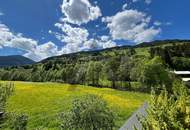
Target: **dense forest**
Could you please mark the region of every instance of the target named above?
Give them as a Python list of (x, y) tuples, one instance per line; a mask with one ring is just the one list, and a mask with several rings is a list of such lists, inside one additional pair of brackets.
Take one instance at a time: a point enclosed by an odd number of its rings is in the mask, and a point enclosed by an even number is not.
[[(55, 82), (59, 82), (75, 84), (85, 84), (100, 87), (111, 87), (117, 89), (133, 90), (134, 89), (146, 90), (146, 88), (154, 86), (161, 86), (165, 85), (171, 86), (173, 76), (169, 71), (178, 70), (190, 70), (190, 41), (185, 41), (174, 40), (170, 41), (157, 41), (153, 44), (154, 43), (145, 43), (135, 46), (129, 46), (119, 47), (96, 51), (88, 52), (82, 52), (70, 54), (54, 57), (49, 58), (42, 61), (33, 65), (18, 66), (2, 68), (0, 70), (0, 80), (23, 81), (44, 82), (48, 81)], [(145, 84), (143, 85), (147, 87), (137, 87), (139, 82)]]

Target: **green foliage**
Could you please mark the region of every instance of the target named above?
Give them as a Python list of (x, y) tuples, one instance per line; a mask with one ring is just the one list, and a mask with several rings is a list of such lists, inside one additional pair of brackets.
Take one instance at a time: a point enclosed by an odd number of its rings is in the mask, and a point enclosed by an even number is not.
[[(144, 130), (189, 130), (190, 128), (190, 106), (188, 106), (189, 97), (184, 93), (188, 93), (184, 91), (187, 91), (183, 89), (183, 92), (177, 93), (180, 95), (171, 95), (165, 90), (162, 91), (160, 95), (157, 96), (153, 90), (152, 94), (151, 101), (149, 105), (148, 112), (148, 117), (146, 118), (142, 118), (141, 120), (143, 127)], [(178, 86), (178, 90), (179, 90), (181, 86)]]
[(5, 110), (8, 97), (11, 95), (14, 89), (14, 85), (10, 83), (8, 84), (0, 84), (0, 127), (1, 129), (1, 125), (4, 123), (5, 117), (4, 118), (5, 113)]
[(132, 65), (132, 67), (130, 71), (130, 79), (133, 81), (140, 81), (140, 77), (142, 74), (145, 66), (143, 65), (148, 62), (148, 58), (147, 60), (146, 58), (142, 56), (137, 56), (139, 57), (135, 57), (135, 59), (133, 61), (131, 67)]
[(178, 70), (189, 70), (190, 68), (190, 58), (180, 57), (173, 57), (172, 59), (172, 63), (174, 67), (175, 65), (175, 69)]
[(11, 129), (14, 130), (27, 130), (28, 116), (24, 114), (18, 114), (20, 115), (12, 114), (11, 117), (11, 122), (10, 120), (11, 124)]
[(165, 63), (166, 63), (172, 68), (176, 70), (186, 70), (188, 69), (189, 71), (190, 66), (189, 62), (190, 52), (189, 54), (190, 50), (190, 46), (189, 42), (186, 42), (182, 43), (184, 42), (179, 43), (181, 42), (177, 43), (179, 44), (167, 45), (160, 47), (153, 47), (150, 49), (150, 53), (152, 58), (156, 56), (160, 56)]
[(108, 80), (112, 81), (112, 88), (117, 88), (116, 83), (116, 82), (118, 78), (118, 71), (120, 64), (120, 58), (118, 57), (114, 57), (112, 58), (106, 63), (105, 68), (105, 73)]
[(107, 103), (100, 97), (93, 95), (90, 95), (83, 97), (80, 99), (74, 100), (73, 103), (72, 107), (70, 111), (66, 113), (62, 113), (60, 116), (61, 126), (62, 130), (71, 130), (69, 129), (78, 130), (111, 130), (114, 128), (115, 124), (115, 118), (113, 113), (108, 107)]
[(11, 95), (14, 89), (14, 85), (10, 83), (4, 84), (0, 83), (0, 112), (5, 112), (5, 108), (8, 97)]
[(163, 63), (161, 59), (158, 57), (156, 57), (144, 64), (144, 69), (142, 69), (142, 75), (140, 77), (140, 82), (141, 82), (149, 88), (149, 91), (151, 87), (153, 87), (157, 90), (158, 88), (158, 90), (164, 86), (166, 86), (167, 90), (171, 92), (171, 90), (170, 86), (172, 86), (172, 75), (164, 68), (166, 68)]
[[(37, 128), (45, 128), (42, 130), (57, 130), (59, 126), (59, 122), (57, 119), (57, 114), (61, 112), (65, 112), (69, 110), (72, 105), (72, 101), (77, 98), (78, 99), (82, 98), (84, 95), (89, 94), (100, 96), (107, 102), (109, 107), (113, 112), (114, 114), (118, 115), (116, 122), (116, 128), (114, 129), (119, 129), (121, 125), (123, 125), (127, 118), (137, 109), (142, 105), (144, 101), (149, 99), (149, 94), (142, 93), (136, 92), (121, 91), (113, 89), (107, 88), (98, 88), (89, 86), (81, 85), (75, 85), (45, 82), (46, 83), (23, 82), (14, 82), (15, 86), (15, 94), (12, 95), (7, 102), (6, 113), (13, 113), (17, 114), (24, 113), (29, 116), (28, 129), (30, 130), (34, 130)], [(2, 129), (6, 130), (6, 128)]]
[(88, 83), (96, 86), (99, 86), (100, 75), (102, 71), (102, 67), (103, 67), (101, 63), (99, 62), (90, 62), (87, 69), (87, 75), (86, 76)]
[[(163, 86), (163, 84), (167, 87), (171, 85), (170, 76), (168, 76), (166, 68), (173, 69), (189, 70), (190, 66), (189, 62), (189, 58), (190, 46), (189, 41), (182, 41), (176, 40), (172, 41), (156, 41), (157, 44), (149, 43), (151, 44), (143, 44), (132, 47), (127, 46), (125, 47), (119, 47), (98, 51), (86, 52), (82, 52), (71, 54), (64, 55), (47, 59), (33, 65), (16, 67), (0, 68), (0, 80), (17, 81), (50, 82), (58, 82), (74, 84), (81, 84), (102, 87), (111, 87), (116, 89), (133, 90), (137, 90), (131, 87), (131, 82), (142, 82), (143, 86), (138, 90), (142, 91), (146, 90), (150, 91), (150, 86)], [(157, 56), (161, 57), (162, 61), (159, 60), (155, 57)], [(161, 64), (163, 60), (166, 65)], [(150, 75), (154, 75), (151, 78)], [(165, 82), (168, 80), (170, 82)]]

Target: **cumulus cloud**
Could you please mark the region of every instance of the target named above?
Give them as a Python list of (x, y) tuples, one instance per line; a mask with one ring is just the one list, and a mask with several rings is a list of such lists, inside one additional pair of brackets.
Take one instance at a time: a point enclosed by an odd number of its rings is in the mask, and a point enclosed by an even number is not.
[(94, 6), (87, 0), (64, 0), (61, 9), (62, 7), (62, 12), (65, 16), (66, 17), (62, 18), (62, 21), (74, 24), (76, 24), (80, 25), (84, 23), (88, 23), (89, 21), (97, 19), (98, 17), (102, 15), (101, 12), (100, 8), (98, 6)]
[(114, 41), (110, 40), (106, 41), (99, 41), (100, 46), (104, 49), (107, 48), (111, 48), (117, 46), (117, 45)]
[[(54, 34), (58, 40), (59, 39), (64, 44), (61, 51), (63, 53), (71, 53), (81, 51), (91, 50), (98, 49), (107, 48), (111, 47), (116, 46), (116, 43), (111, 40), (110, 40), (108, 36), (103, 36), (99, 39), (95, 38), (90, 38), (88, 30), (80, 26), (83, 24), (87, 23), (96, 19), (102, 15), (101, 12), (100, 8), (97, 6), (97, 2), (93, 3), (96, 5), (92, 5), (89, 1), (90, 0), (63, 0), (63, 3), (61, 7), (63, 15), (65, 16), (61, 19), (60, 23), (56, 23), (55, 26), (61, 30), (61, 33), (49, 31), (50, 34)], [(95, 26), (98, 27), (99, 25)], [(72, 25), (74, 24), (75, 26)]]
[(62, 53), (69, 53), (81, 51), (83, 47), (85, 42), (88, 40), (89, 32), (84, 28), (77, 27), (73, 27), (70, 25), (65, 23), (63, 24), (58, 23), (54, 25), (59, 28), (62, 32), (63, 33), (55, 33), (55, 36), (61, 41), (65, 44), (62, 49)]
[[(151, 4), (152, 0), (142, 0), (147, 4)], [(137, 2), (141, 0), (132, 0), (133, 2)]]
[(155, 36), (162, 31), (160, 30), (162, 29), (155, 29), (152, 27), (153, 28), (146, 29), (136, 35), (136, 37), (134, 41), (137, 43), (143, 42), (147, 42), (152, 41)]
[(159, 21), (155, 21), (154, 24), (155, 26), (159, 26), (163, 24)]
[(128, 4), (126, 3), (122, 6), (122, 10), (126, 10), (128, 6)]
[(14, 38), (13, 32), (12, 34), (9, 29), (6, 25), (0, 23), (0, 45), (3, 46), (5, 45), (3, 44), (5, 44), (10, 41), (10, 40)]
[(87, 40), (87, 39), (89, 35), (88, 31), (86, 29), (78, 27), (72, 27), (71, 25), (67, 24), (62, 24), (58, 23), (54, 25), (56, 26), (60, 29), (62, 30), (63, 34), (64, 35), (56, 35), (59, 37), (56, 37), (62, 41), (62, 42), (69, 43), (74, 43), (79, 44)]
[(19, 36), (17, 36), (12, 39), (11, 40), (7, 45), (7, 46), (16, 48), (26, 51), (35, 51), (35, 47), (36, 48), (38, 44), (37, 41), (36, 41), (32, 39)]
[(86, 41), (81, 49), (84, 50), (98, 49), (102, 49), (114, 47), (116, 46), (116, 43), (114, 41), (110, 40), (105, 40), (105, 38), (102, 42), (102, 40), (95, 39), (91, 39), (87, 41)]
[(24, 55), (24, 56), (28, 57), (37, 61), (39, 61), (46, 58), (53, 56), (60, 55), (62, 54), (60, 50), (58, 50), (58, 48), (54, 43), (50, 41), (50, 42), (45, 43), (37, 46), (36, 47), (34, 51), (29, 51), (25, 54)]
[(103, 35), (102, 37), (101, 35), (101, 40), (104, 41), (108, 41), (109, 40), (109, 36), (105, 35)]
[(65, 44), (62, 49), (61, 52), (66, 54), (76, 52), (90, 50), (106, 48), (112, 47), (116, 46), (116, 43), (110, 40), (108, 36), (103, 36), (99, 39), (89, 38), (89, 32), (85, 28), (77, 27), (73, 27), (70, 25), (65, 23), (63, 24), (58, 23), (54, 26), (56, 26), (63, 32), (61, 33), (54, 33), (59, 40), (65, 43)]
[(51, 42), (49, 42), (42, 44), (39, 45), (38, 41), (34, 40), (30, 38), (27, 38), (18, 33), (18, 34), (12, 32), (6, 25), (2, 24), (0, 24), (0, 46), (1, 48), (6, 47), (16, 48), (24, 51), (25, 52), (24, 56), (25, 56), (32, 59), (36, 61), (39, 61), (48, 57), (58, 55), (60, 54), (60, 52), (55, 44)]
[(159, 34), (161, 30), (154, 27), (149, 27), (149, 22), (150, 24), (151, 17), (148, 17), (145, 13), (134, 10), (130, 9), (132, 10), (125, 10), (121, 12), (119, 12), (115, 15), (111, 17), (107, 17), (102, 20), (103, 21), (107, 23), (107, 26), (110, 30), (110, 34), (111, 34), (113, 39), (116, 40), (121, 40), (121, 39), (125, 40), (129, 40), (137, 43), (142, 42), (147, 42), (153, 40), (155, 36)]

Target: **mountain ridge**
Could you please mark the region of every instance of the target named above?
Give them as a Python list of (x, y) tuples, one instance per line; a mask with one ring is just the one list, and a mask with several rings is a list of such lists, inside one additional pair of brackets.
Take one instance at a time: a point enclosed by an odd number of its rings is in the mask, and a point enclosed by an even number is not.
[(157, 40), (149, 42), (145, 42), (138, 44), (134, 45), (134, 46), (132, 45), (128, 45), (118, 46), (110, 48), (101, 49), (97, 50), (83, 51), (76, 52), (67, 54), (63, 54), (58, 56), (55, 56), (44, 59), (40, 61), (39, 62), (39, 63), (43, 63), (49, 60), (52, 60), (58, 58), (70, 56), (74, 55), (83, 54), (89, 54), (98, 53), (106, 51), (110, 51), (115, 49), (120, 50), (118, 49), (123, 49), (138, 48), (149, 47), (153, 47), (165, 45), (171, 44), (186, 43), (190, 43), (190, 40), (176, 39), (167, 39), (165, 40)]
[(19, 55), (12, 55), (8, 56), (0, 56), (0, 67), (5, 67), (16, 66), (20, 66), (32, 64), (36, 63), (32, 60), (23, 56)]

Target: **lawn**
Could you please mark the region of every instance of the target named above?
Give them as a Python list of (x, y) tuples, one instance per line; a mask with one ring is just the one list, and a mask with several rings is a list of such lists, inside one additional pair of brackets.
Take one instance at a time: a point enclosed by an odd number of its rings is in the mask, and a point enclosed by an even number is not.
[(78, 85), (74, 85), (54, 83), (42, 83), (20, 82), (15, 82), (15, 91), (14, 95), (10, 97), (7, 105), (7, 109), (9, 112), (24, 113), (29, 116), (29, 120), (28, 129), (30, 130), (34, 130), (38, 129), (42, 130), (55, 130), (59, 129), (57, 117), (59, 113), (68, 110), (71, 106), (72, 99), (79, 98), (83, 95), (90, 94), (94, 94), (102, 96), (108, 103), (110, 107), (118, 117), (117, 120), (117, 124), (118, 128), (127, 120), (130, 115), (144, 103), (144, 101), (148, 100), (149, 96), (148, 94), (139, 93), (133, 92), (120, 91), (107, 88), (97, 88), (86, 86)]

